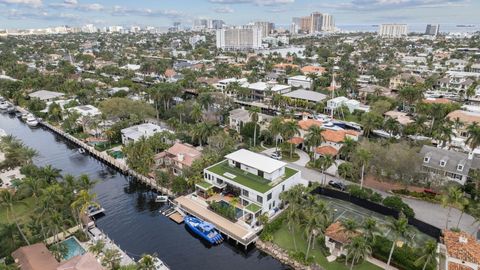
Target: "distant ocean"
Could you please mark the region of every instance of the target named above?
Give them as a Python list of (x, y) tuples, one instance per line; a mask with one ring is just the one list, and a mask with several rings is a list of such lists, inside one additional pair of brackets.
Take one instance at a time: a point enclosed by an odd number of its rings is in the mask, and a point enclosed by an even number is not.
[[(480, 24), (440, 24), (440, 33), (471, 33), (475, 32), (480, 31)], [(379, 28), (379, 24), (341, 24), (336, 27), (344, 31), (351, 31), (372, 32), (377, 32)], [(421, 24), (415, 23), (417, 24), (408, 24), (408, 32), (424, 33), (426, 29), (427, 24), (423, 23)], [(467, 28), (465, 25), (472, 26)]]

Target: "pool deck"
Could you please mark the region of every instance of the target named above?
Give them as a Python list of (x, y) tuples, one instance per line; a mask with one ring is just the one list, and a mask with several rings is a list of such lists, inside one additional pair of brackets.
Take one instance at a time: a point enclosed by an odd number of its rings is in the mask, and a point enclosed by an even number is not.
[(178, 197), (174, 200), (180, 208), (189, 214), (207, 221), (215, 225), (218, 230), (230, 238), (232, 238), (246, 247), (250, 244), (256, 241), (258, 237), (257, 234), (258, 230), (250, 229), (243, 225), (238, 222), (233, 222), (219, 215), (208, 209), (206, 202), (201, 198), (197, 197), (193, 197), (190, 195)]

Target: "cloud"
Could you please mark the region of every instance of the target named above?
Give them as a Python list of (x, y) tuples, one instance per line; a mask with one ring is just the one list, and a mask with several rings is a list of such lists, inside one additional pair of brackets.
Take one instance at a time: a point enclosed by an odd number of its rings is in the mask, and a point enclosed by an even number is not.
[(213, 9), (214, 12), (219, 13), (227, 14), (228, 13), (233, 13), (234, 11), (235, 10), (228, 6), (224, 6), (222, 7), (218, 7)]
[(165, 17), (173, 19), (177, 19), (185, 16), (185, 14), (175, 10), (154, 10), (146, 8), (129, 8), (117, 5), (112, 8), (112, 9), (110, 13), (114, 16), (128, 16), (133, 15), (137, 16), (156, 17)]
[(46, 11), (34, 12), (20, 10), (14, 9), (10, 9), (6, 15), (8, 19), (15, 20), (41, 20), (50, 21), (73, 22), (78, 22), (84, 20), (81, 16), (75, 14), (65, 13), (51, 13)]
[(295, 3), (295, 0), (209, 0), (210, 3), (221, 4), (253, 4), (259, 6), (273, 6), (289, 4)]
[(42, 0), (0, 0), (0, 4), (15, 5), (21, 5), (34, 7), (38, 7), (42, 5)]
[(433, 8), (448, 7), (465, 6), (469, 4), (471, 0), (353, 0), (346, 2), (339, 2), (331, 4), (329, 3), (325, 3), (317, 5), (318, 7), (338, 9), (341, 10), (368, 11), (385, 10), (393, 10), (403, 8)]
[(49, 7), (56, 9), (69, 9), (81, 11), (101, 11), (105, 8), (100, 4), (96, 3), (88, 4), (81, 4), (76, 0), (65, 0), (61, 3), (53, 3), (49, 4)]

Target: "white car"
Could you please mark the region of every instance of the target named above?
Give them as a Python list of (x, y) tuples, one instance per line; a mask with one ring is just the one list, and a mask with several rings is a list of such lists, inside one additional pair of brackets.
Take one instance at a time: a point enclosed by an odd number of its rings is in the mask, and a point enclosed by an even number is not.
[(281, 152), (277, 151), (273, 152), (270, 156), (272, 158), (277, 160), (281, 160), (282, 159), (282, 155)]

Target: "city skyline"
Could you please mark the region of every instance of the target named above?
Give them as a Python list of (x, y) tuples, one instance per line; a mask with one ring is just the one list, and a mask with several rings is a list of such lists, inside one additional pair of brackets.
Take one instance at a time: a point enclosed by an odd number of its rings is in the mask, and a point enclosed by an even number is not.
[[(346, 0), (336, 1), (328, 0), (319, 2), (311, 0), (188, 0), (179, 1), (165, 0), (160, 2), (154, 1), (140, 0), (132, 4), (127, 1), (58, 0), (0, 0), (0, 28), (33, 28), (63, 25), (79, 26), (84, 24), (111, 25), (170, 26), (175, 20), (185, 25), (191, 25), (194, 19), (203, 18), (220, 19), (231, 25), (238, 24), (243, 24), (253, 21), (270, 21), (279, 25), (288, 25), (293, 18), (316, 11), (334, 15), (337, 25), (348, 24), (407, 23), (436, 23), (445, 24), (466, 23), (470, 24), (475, 23), (475, 15), (480, 9), (480, 2), (468, 0), (401, 0)], [(457, 14), (463, 14), (460, 19)]]

